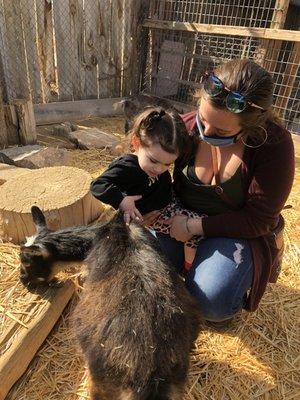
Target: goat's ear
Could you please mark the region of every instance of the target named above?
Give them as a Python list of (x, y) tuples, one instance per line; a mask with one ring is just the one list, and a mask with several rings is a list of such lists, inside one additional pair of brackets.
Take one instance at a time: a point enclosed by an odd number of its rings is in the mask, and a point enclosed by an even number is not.
[(44, 230), (48, 230), (46, 223), (46, 220), (44, 215), (40, 208), (36, 206), (32, 206), (31, 208), (31, 212), (33, 220), (34, 224), (35, 222), (36, 228), (38, 233)]
[(46, 258), (50, 256), (50, 253), (46, 247), (40, 244), (34, 244), (28, 245), (24, 244), (23, 246), (22, 244), (20, 249), (23, 254), (26, 254), (30, 256), (41, 256), (44, 258)]

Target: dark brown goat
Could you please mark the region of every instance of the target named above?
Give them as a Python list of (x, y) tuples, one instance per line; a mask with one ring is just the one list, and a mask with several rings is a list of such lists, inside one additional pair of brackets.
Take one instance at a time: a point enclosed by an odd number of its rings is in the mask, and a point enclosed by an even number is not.
[(125, 98), (119, 102), (115, 103), (114, 106), (116, 109), (120, 108), (123, 110), (125, 119), (124, 132), (127, 135), (132, 127), (133, 123), (135, 117), (147, 107), (153, 106), (155, 107), (157, 106), (162, 107), (166, 110), (178, 112), (183, 112), (183, 110), (179, 110), (173, 106), (171, 102), (166, 99), (161, 98), (156, 96), (143, 93), (138, 94), (138, 95)]
[(88, 365), (91, 383), (91, 396), (93, 400), (182, 400), (189, 364), (189, 353), (197, 336), (200, 324), (198, 305), (185, 288), (184, 283), (162, 254), (157, 241), (149, 231), (134, 222), (127, 226), (118, 212), (111, 221), (99, 228), (94, 245), (86, 261), (89, 272), (82, 295), (73, 315), (73, 324), (76, 335)]

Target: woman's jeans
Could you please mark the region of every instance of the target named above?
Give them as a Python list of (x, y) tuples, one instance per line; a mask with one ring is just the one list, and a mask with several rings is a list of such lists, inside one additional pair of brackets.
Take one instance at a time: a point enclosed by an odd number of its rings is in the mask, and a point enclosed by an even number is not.
[[(209, 321), (222, 321), (230, 318), (239, 312), (242, 308), (247, 297), (247, 292), (251, 287), (253, 275), (253, 264), (251, 250), (247, 240), (219, 237), (217, 238), (207, 238), (201, 241), (198, 247), (194, 261), (191, 268), (186, 275), (186, 285), (191, 294), (195, 296), (198, 300), (202, 311), (203, 318)], [(162, 249), (176, 269), (181, 273), (184, 263), (184, 258), (183, 243), (175, 240), (164, 234), (156, 233)]]

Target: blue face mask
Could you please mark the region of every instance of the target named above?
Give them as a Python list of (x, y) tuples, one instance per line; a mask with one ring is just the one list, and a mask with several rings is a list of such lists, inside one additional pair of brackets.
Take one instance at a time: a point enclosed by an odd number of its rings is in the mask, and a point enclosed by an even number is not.
[(235, 143), (241, 137), (241, 133), (240, 132), (234, 135), (230, 136), (222, 137), (224, 136), (212, 135), (208, 136), (204, 134), (204, 132), (202, 124), (199, 117), (198, 112), (196, 115), (196, 122), (199, 133), (200, 138), (207, 143), (214, 146), (221, 147), (226, 147), (231, 145)]

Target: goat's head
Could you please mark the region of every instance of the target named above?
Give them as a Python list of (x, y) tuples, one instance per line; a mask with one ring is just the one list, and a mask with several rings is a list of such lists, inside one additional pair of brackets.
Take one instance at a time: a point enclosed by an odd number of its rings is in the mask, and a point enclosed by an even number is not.
[(50, 258), (51, 260), (51, 251), (43, 241), (43, 237), (44, 239), (50, 231), (47, 227), (45, 218), (43, 212), (36, 206), (32, 206), (31, 211), (32, 217), (36, 227), (36, 235), (28, 238), (24, 244), (21, 244), (20, 251), (20, 259), (21, 263), (20, 274), (20, 281), (26, 286), (36, 287), (35, 286), (48, 283), (51, 279), (52, 274)]

